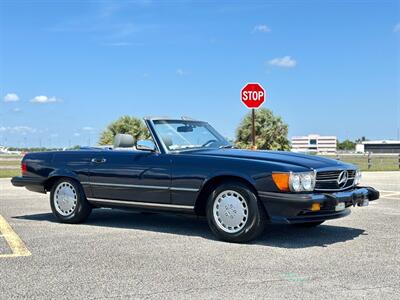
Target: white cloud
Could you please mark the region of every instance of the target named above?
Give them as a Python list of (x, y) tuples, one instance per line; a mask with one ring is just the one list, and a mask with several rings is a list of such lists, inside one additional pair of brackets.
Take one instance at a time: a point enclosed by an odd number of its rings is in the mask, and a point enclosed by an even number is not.
[(73, 134), (75, 137), (79, 137), (80, 135), (80, 133), (75, 133)]
[(28, 133), (35, 133), (37, 130), (34, 128), (33, 128), (26, 126), (22, 126), (6, 127), (2, 126), (1, 128), (0, 126), (0, 132), (17, 133), (25, 134)]
[(12, 111), (17, 113), (22, 111), (22, 109), (17, 107), (18, 108), (13, 108)]
[(400, 32), (400, 23), (397, 23), (394, 27), (393, 32)]
[(289, 56), (285, 56), (280, 58), (275, 58), (271, 60), (268, 61), (268, 64), (279, 67), (288, 68), (292, 68), (296, 66), (297, 65), (297, 61)]
[(188, 72), (180, 68), (176, 70), (176, 74), (179, 76), (185, 76), (189, 74)]
[(13, 93), (9, 93), (5, 95), (4, 98), (4, 102), (14, 102), (19, 101), (19, 96), (17, 94)]
[(82, 130), (87, 131), (93, 131), (95, 128), (88, 126), (86, 126), (82, 128)]
[(43, 95), (39, 95), (30, 100), (30, 102), (40, 104), (50, 103), (61, 102), (61, 99), (59, 99), (55, 97), (50, 97)]
[(54, 133), (50, 135), (50, 137), (55, 138), (59, 137), (59, 134), (55, 133)]
[(259, 24), (261, 25), (256, 25), (253, 29), (253, 33), (257, 32), (266, 33), (271, 32), (271, 30), (268, 26), (264, 24)]

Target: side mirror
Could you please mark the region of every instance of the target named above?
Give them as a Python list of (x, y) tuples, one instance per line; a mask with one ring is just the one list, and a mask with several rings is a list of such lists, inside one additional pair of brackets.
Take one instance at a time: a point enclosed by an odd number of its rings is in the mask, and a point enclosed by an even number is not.
[(156, 151), (156, 147), (155, 143), (151, 140), (138, 140), (136, 144), (136, 148), (137, 150), (146, 151), (154, 152)]

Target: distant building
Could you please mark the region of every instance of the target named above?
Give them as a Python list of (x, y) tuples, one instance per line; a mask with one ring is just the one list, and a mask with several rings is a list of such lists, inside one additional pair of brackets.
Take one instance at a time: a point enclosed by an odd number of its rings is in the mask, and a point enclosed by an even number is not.
[(298, 136), (292, 137), (291, 142), (291, 151), (296, 152), (301, 152), (321, 154), (331, 154), (336, 153), (337, 149), (337, 136), (322, 136), (315, 134), (311, 134), (307, 136)]
[(400, 153), (400, 141), (390, 140), (377, 140), (375, 141), (365, 141), (361, 143), (356, 145), (356, 152), (361, 153)]

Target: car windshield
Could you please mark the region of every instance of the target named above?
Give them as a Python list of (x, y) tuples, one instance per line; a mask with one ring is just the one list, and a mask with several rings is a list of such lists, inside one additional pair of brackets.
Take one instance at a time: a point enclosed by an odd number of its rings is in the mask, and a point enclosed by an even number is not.
[(185, 149), (204, 148), (218, 148), (231, 147), (230, 143), (225, 139), (208, 124), (206, 122), (179, 120), (155, 120), (153, 122), (155, 130), (168, 150), (173, 151)]

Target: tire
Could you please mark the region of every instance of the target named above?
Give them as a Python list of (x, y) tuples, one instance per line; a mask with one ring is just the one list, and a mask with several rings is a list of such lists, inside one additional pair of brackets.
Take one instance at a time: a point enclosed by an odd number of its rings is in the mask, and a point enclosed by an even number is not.
[(313, 222), (299, 223), (291, 224), (294, 226), (304, 228), (310, 228), (318, 226), (323, 223), (325, 222), (323, 221), (316, 221), (318, 222)]
[(67, 178), (60, 178), (53, 186), (50, 195), (50, 204), (53, 214), (57, 219), (59, 221), (65, 223), (80, 223), (86, 220), (91, 212), (92, 208), (87, 200), (82, 187), (77, 181)]
[(243, 184), (239, 182), (232, 181), (222, 184), (215, 188), (213, 192), (209, 196), (206, 209), (206, 214), (209, 226), (214, 235), (219, 239), (225, 241), (239, 243), (246, 242), (254, 239), (262, 233), (265, 227), (267, 217), (264, 208), (257, 198), (253, 191)]

